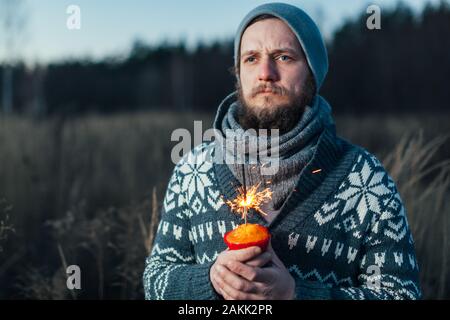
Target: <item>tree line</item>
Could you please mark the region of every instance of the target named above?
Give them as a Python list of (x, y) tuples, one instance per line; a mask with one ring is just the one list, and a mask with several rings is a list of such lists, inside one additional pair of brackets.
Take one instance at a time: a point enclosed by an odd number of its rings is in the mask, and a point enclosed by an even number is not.
[[(28, 68), (22, 63), (13, 68), (13, 103), (15, 112), (48, 115), (58, 113), (82, 114), (88, 112), (104, 113), (153, 109), (179, 111), (213, 111), (224, 97), (234, 89), (234, 76), (230, 70), (233, 64), (233, 44), (231, 40), (199, 45), (189, 50), (184, 42), (174, 44), (164, 43), (154, 46), (136, 40), (126, 58), (112, 57), (97, 61), (85, 59), (63, 61)], [(335, 112), (365, 113), (370, 112), (403, 112), (444, 111), (450, 99), (450, 92), (447, 78), (450, 74), (450, 5), (442, 0), (438, 5), (427, 4), (417, 15), (405, 4), (399, 3), (395, 8), (381, 11), (381, 30), (369, 30), (366, 26), (367, 13), (361, 12), (357, 17), (346, 21), (334, 33), (327, 45), (329, 54), (330, 68), (328, 76), (320, 93), (329, 100)]]

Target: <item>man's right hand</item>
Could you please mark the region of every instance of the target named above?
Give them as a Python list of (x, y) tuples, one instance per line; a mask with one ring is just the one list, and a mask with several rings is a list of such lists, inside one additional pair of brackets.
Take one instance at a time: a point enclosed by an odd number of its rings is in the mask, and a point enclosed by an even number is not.
[[(257, 284), (252, 280), (257, 278), (260, 268), (264, 266), (271, 261), (272, 257), (270, 253), (266, 252), (262, 253), (260, 247), (249, 247), (249, 248), (238, 250), (231, 250), (227, 249), (219, 254), (215, 262), (210, 269), (210, 280), (217, 293), (224, 296), (223, 292), (220, 285), (225, 277), (233, 282), (234, 287), (242, 291), (250, 293), (257, 292), (258, 290)], [(240, 276), (230, 270), (240, 270), (245, 274), (245, 278)]]

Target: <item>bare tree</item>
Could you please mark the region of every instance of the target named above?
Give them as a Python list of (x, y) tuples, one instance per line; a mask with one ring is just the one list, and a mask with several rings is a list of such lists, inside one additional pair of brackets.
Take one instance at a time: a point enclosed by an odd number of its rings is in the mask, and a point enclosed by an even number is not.
[(0, 0), (0, 39), (3, 39), (3, 43), (0, 43), (0, 49), (3, 45), (3, 64), (2, 87), (2, 106), (4, 113), (11, 113), (13, 109), (13, 67), (18, 61), (18, 51), (25, 28), (27, 15), (24, 0)]

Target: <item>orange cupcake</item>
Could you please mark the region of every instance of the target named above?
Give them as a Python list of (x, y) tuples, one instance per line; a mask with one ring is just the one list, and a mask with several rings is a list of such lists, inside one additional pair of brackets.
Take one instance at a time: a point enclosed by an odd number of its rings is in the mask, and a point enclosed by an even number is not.
[(224, 236), (224, 241), (227, 245), (230, 250), (237, 250), (247, 248), (252, 246), (256, 246), (260, 247), (262, 251), (266, 250), (270, 240), (270, 234), (267, 228), (261, 225), (257, 224), (250, 224), (249, 223), (240, 225), (235, 229), (226, 233)]

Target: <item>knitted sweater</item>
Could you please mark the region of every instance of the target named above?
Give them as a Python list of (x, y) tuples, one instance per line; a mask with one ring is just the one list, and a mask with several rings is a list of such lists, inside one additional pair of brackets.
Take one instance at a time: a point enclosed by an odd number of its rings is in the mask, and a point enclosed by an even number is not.
[[(333, 131), (327, 129), (321, 134), (314, 156), (303, 169), (294, 190), (288, 197), (277, 216), (270, 224), (257, 213), (251, 214), (248, 221), (268, 227), (272, 237), (273, 249), (296, 281), (296, 298), (301, 299), (416, 299), (422, 297), (418, 280), (419, 271), (405, 209), (394, 182), (377, 159), (364, 149), (337, 137)], [(222, 236), (243, 222), (239, 216), (231, 212), (222, 199), (234, 199), (240, 183), (234, 176), (227, 165), (213, 162), (214, 142), (198, 145), (175, 166), (165, 197), (160, 222), (152, 251), (146, 262), (143, 278), (146, 299), (221, 299), (210, 282), (209, 271), (219, 253), (226, 249)], [(319, 173), (312, 173), (317, 169), (322, 169)]]

